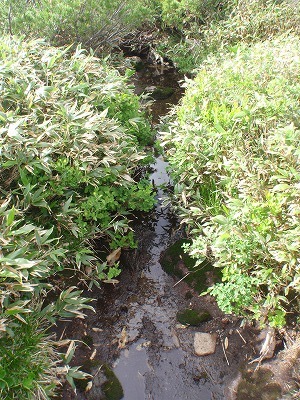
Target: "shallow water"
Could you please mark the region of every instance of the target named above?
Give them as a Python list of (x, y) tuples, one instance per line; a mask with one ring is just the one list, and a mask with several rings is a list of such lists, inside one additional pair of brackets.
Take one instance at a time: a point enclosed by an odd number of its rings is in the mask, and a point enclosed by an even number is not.
[[(197, 369), (197, 359), (181, 348), (176, 332), (176, 314), (180, 306), (180, 301), (173, 287), (175, 281), (163, 271), (159, 261), (161, 253), (169, 246), (174, 222), (171, 216), (169, 206), (165, 203), (167, 199), (163, 189), (158, 189), (157, 197), (158, 201), (155, 210), (155, 221), (153, 225), (153, 234), (148, 249), (150, 260), (144, 265), (139, 265), (138, 269), (141, 276), (138, 286), (137, 296), (140, 301), (127, 304), (129, 310), (126, 325), (126, 332), (131, 343), (122, 351), (114, 364), (114, 371), (124, 388), (124, 400), (167, 400), (171, 399), (204, 400), (211, 400), (210, 384), (196, 382), (193, 377), (193, 370)], [(153, 166), (154, 171), (150, 177), (156, 187), (160, 185), (168, 185), (170, 179), (166, 169), (168, 165), (160, 155)]]
[[(241, 361), (248, 357), (249, 349), (237, 333), (234, 324), (225, 326), (222, 321), (223, 315), (214, 303), (209, 299), (200, 297), (183, 282), (177, 285), (179, 280), (164, 273), (160, 263), (161, 254), (175, 241), (183, 236), (176, 217), (171, 212), (164, 189), (170, 185), (170, 178), (167, 171), (168, 165), (160, 155), (152, 166), (152, 174), (149, 178), (157, 189), (157, 204), (153, 212), (136, 219), (134, 228), (139, 247), (134, 250), (122, 251), (120, 285), (103, 284), (89, 295), (95, 299), (95, 314), (89, 312), (85, 322), (71, 323), (67, 330), (67, 337), (77, 338), (79, 342), (87, 338), (92, 344), (89, 350), (84, 344), (79, 344), (74, 361), (75, 365), (91, 365), (91, 355), (96, 351), (94, 358), (97, 366), (85, 369), (93, 374), (92, 388), (89, 392), (80, 391), (76, 394), (67, 388), (63, 395), (62, 400), (103, 400), (100, 375), (101, 364), (111, 365), (122, 386), (125, 400), (224, 400), (224, 388), (237, 374)], [(135, 84), (137, 94), (150, 85), (174, 87), (175, 91), (170, 98), (154, 102), (152, 106), (153, 122), (155, 125), (161, 116), (167, 112), (171, 104), (176, 104), (183, 93), (177, 80), (183, 80), (173, 69), (161, 68), (157, 71), (155, 67), (148, 65), (134, 76), (131, 82)], [(213, 320), (200, 327), (184, 327), (178, 324), (176, 316), (177, 312), (190, 307), (205, 308), (212, 314)], [(219, 332), (219, 341), (215, 353), (210, 356), (198, 357), (194, 354), (194, 335), (196, 331), (209, 332)], [(230, 365), (227, 364), (220, 342), (226, 335), (229, 339), (229, 347), (227, 353)]]
[[(167, 171), (168, 163), (164, 161), (163, 157), (159, 156), (152, 167), (153, 171), (149, 178), (157, 189), (157, 203), (151, 225), (151, 234), (147, 249), (148, 257), (146, 263), (142, 262), (136, 267), (141, 276), (138, 282), (139, 288), (137, 294), (138, 301), (128, 304), (128, 319), (126, 323), (126, 330), (130, 344), (121, 352), (114, 364), (114, 371), (123, 386), (124, 394), (124, 400), (167, 400), (172, 399), (211, 400), (210, 384), (194, 380), (193, 370), (197, 370), (196, 359), (191, 362), (190, 354), (181, 348), (176, 331), (176, 314), (182, 303), (173, 288), (174, 280), (164, 272), (159, 262), (161, 254), (170, 244), (176, 226), (167, 201), (167, 197), (163, 189), (170, 185), (170, 178)], [(147, 65), (142, 71), (135, 74), (133, 81), (138, 95), (148, 86), (166, 86), (175, 88), (174, 94), (168, 99), (154, 101), (151, 108), (154, 123), (158, 122), (160, 116), (166, 114), (172, 105), (177, 103), (182, 94), (182, 90), (178, 81), (180, 76), (172, 69)], [(142, 233), (149, 239), (148, 225)]]

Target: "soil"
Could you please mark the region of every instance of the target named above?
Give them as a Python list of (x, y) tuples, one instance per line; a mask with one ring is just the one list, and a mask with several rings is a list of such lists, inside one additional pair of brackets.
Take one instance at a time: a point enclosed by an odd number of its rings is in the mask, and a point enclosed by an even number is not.
[[(83, 370), (91, 374), (90, 378), (77, 384), (77, 394), (66, 384), (63, 389), (60, 398), (64, 400), (124, 399), (129, 400), (221, 400), (226, 399), (249, 400), (296, 399), (299, 393), (299, 332), (290, 332), (289, 350), (282, 351), (273, 359), (250, 364), (251, 360), (259, 357), (259, 330), (241, 319), (225, 315), (220, 311), (213, 298), (208, 295), (199, 297), (199, 291), (183, 279), (165, 272), (160, 264), (169, 247), (184, 237), (184, 233), (167, 202), (167, 197), (162, 187), (168, 187), (171, 183), (166, 170), (168, 165), (161, 156), (156, 159), (150, 178), (158, 189), (157, 195), (158, 201), (156, 208), (151, 214), (137, 217), (135, 224), (135, 233), (138, 240), (138, 249), (123, 252), (121, 257), (122, 273), (119, 278), (120, 284), (102, 284), (100, 288), (84, 294), (95, 299), (94, 303), (95, 313), (88, 312), (85, 320), (77, 319), (59, 324), (57, 337), (79, 340), (73, 361), (74, 365), (81, 365)], [(182, 79), (172, 67), (164, 66), (145, 65), (133, 78), (137, 93), (142, 93), (147, 86), (165, 86), (175, 88), (171, 98), (156, 101), (152, 107), (154, 124), (158, 122), (159, 117), (167, 112), (170, 104), (175, 104), (183, 93), (178, 81)], [(215, 353), (204, 357), (196, 357), (193, 345), (195, 332), (217, 333), (218, 339)], [(210, 317), (193, 324), (180, 324), (176, 317), (186, 310), (204, 311)], [(189, 271), (189, 266), (185, 265), (183, 257), (174, 257), (174, 270)], [(208, 285), (213, 273), (202, 277)], [(278, 343), (284, 343), (280, 337)]]

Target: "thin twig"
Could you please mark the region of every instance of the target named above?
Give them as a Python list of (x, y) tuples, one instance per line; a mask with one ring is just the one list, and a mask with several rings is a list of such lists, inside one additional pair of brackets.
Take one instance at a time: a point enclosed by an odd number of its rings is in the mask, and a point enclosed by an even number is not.
[(188, 272), (187, 274), (176, 283), (173, 285), (173, 288), (176, 286), (182, 281), (189, 275), (190, 275), (191, 272)]
[(228, 366), (230, 365), (228, 360), (225, 348), (223, 342), (223, 341), (221, 338), (221, 343), (224, 355)]
[(239, 330), (237, 328), (236, 331), (239, 335), (245, 344), (247, 343), (243, 336), (241, 334)]

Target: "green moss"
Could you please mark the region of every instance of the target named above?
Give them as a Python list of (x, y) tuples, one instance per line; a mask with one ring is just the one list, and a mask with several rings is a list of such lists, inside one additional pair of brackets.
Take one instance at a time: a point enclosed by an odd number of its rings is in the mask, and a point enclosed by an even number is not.
[(123, 398), (124, 394), (122, 387), (118, 379), (114, 373), (107, 365), (103, 365), (103, 371), (107, 379), (107, 381), (102, 385), (102, 389), (105, 394), (105, 399), (108, 400), (119, 400)]
[(174, 88), (168, 87), (156, 87), (151, 94), (151, 97), (156, 100), (160, 100), (169, 98), (170, 97), (174, 94), (175, 90)]
[(250, 370), (244, 371), (242, 375), (244, 379), (250, 382), (261, 385), (264, 385), (271, 380), (274, 375), (272, 371), (269, 369), (265, 368), (261, 368), (259, 369), (254, 371)]
[(275, 382), (271, 382), (273, 375), (272, 371), (268, 369), (259, 369), (256, 371), (249, 370), (243, 372), (242, 375), (243, 378), (239, 384), (237, 390), (237, 400), (276, 400), (280, 398), (282, 391), (281, 386)]
[(238, 387), (237, 394), (237, 400), (277, 400), (280, 398), (282, 390), (279, 384), (274, 383), (266, 385), (263, 387), (256, 383), (252, 383), (242, 379)]
[(207, 321), (211, 319), (211, 315), (205, 310), (186, 309), (177, 313), (177, 319), (181, 324), (194, 326), (198, 326), (202, 323)]
[[(167, 249), (160, 261), (163, 269), (169, 274), (176, 276), (181, 279), (186, 275), (183, 270), (178, 266), (183, 263), (185, 268), (191, 273), (183, 280), (187, 283), (192, 287), (199, 293), (200, 293), (207, 289), (208, 285), (207, 282), (206, 273), (214, 270), (211, 264), (206, 261), (199, 266), (195, 267), (195, 260), (185, 253), (182, 247), (185, 244), (191, 243), (191, 241), (184, 239), (180, 239)], [(217, 273), (214, 271), (214, 274), (216, 274), (215, 278), (218, 279), (221, 273), (218, 269)]]

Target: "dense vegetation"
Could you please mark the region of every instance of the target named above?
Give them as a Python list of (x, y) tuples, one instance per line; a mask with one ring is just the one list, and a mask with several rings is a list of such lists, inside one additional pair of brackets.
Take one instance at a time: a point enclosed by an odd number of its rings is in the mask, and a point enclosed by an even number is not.
[[(129, 228), (129, 213), (133, 211), (149, 211), (154, 203), (151, 185), (145, 180), (133, 180), (147, 156), (143, 149), (152, 139), (151, 127), (139, 107), (139, 100), (126, 85), (126, 77), (122, 77), (116, 72), (78, 47), (75, 53), (69, 54), (67, 49), (52, 48), (40, 40), (24, 41), (2, 37), (0, 50), (1, 68), (0, 74), (1, 88), (0, 116), (1, 170), (1, 303), (0, 388), (1, 398), (31, 398), (34, 394), (46, 398), (53, 386), (51, 382), (53, 372), (48, 364), (56, 365), (49, 342), (45, 337), (45, 329), (57, 317), (81, 316), (81, 308), (87, 308), (86, 299), (80, 297), (80, 291), (68, 286), (58, 291), (50, 278), (66, 269), (77, 269), (81, 271), (81, 277), (96, 283), (100, 280), (114, 278), (120, 271), (114, 263), (97, 259), (90, 246), (90, 240), (96, 238), (106, 243), (108, 252), (118, 248), (134, 246), (133, 234)], [(47, 305), (47, 292), (55, 290), (57, 300)], [(70, 381), (73, 375), (78, 376), (77, 371), (65, 369)], [(24, 361), (23, 369), (11, 366), (20, 363), (20, 356)], [(29, 380), (26, 369), (32, 370)]]
[[(153, 143), (153, 132), (138, 99), (127, 84), (127, 78), (109, 66), (108, 51), (135, 29), (157, 29), (157, 51), (173, 60), (182, 71), (193, 73), (196, 79), (186, 81), (187, 91), (182, 103), (170, 116), (165, 127), (164, 140), (175, 184), (174, 202), (191, 239), (185, 249), (196, 259), (196, 266), (208, 258), (223, 274), (222, 280), (209, 289), (225, 312), (244, 315), (275, 326), (284, 326), (288, 313), (299, 310), (299, 200), (299, 44), (300, 6), (292, 1), (250, 0), (221, 2), (217, 0), (108, 0), (98, 1), (66, 0), (0, 0), (0, 31), (2, 35), (0, 47), (0, 225), (0, 281), (0, 397), (4, 399), (48, 399), (54, 392), (57, 385), (65, 376), (73, 386), (73, 379), (85, 377), (77, 368), (68, 366), (76, 345), (72, 340), (68, 344), (67, 355), (59, 355), (58, 344), (49, 337), (49, 327), (59, 318), (82, 317), (85, 308), (91, 308), (81, 291), (69, 285), (62, 277), (75, 269), (88, 286), (104, 281), (112, 282), (120, 272), (117, 260), (121, 248), (136, 246), (129, 217), (136, 211), (149, 211), (154, 203), (152, 188), (146, 179), (141, 178), (141, 169), (152, 160), (144, 150)], [(100, 260), (91, 248), (95, 238), (107, 249), (104, 258)], [(84, 51), (83, 47), (95, 50), (102, 60), (95, 58), (92, 51)], [(48, 44), (69, 46), (59, 49)]]
[[(171, 118), (170, 129), (165, 138), (175, 181), (175, 198), (182, 204), (181, 215), (188, 227), (193, 243), (185, 248), (197, 261), (198, 266), (206, 258), (210, 259), (216, 268), (222, 269), (222, 282), (216, 283), (209, 291), (217, 300), (221, 308), (227, 313), (244, 314), (275, 326), (285, 326), (287, 314), (299, 309), (298, 293), (300, 288), (299, 275), (299, 194), (299, 76), (300, 64), (299, 57), (300, 43), (297, 23), (292, 34), (290, 29), (295, 21), (288, 19), (293, 11), (286, 4), (278, 5), (268, 1), (266, 7), (252, 17), (251, 24), (244, 12), (244, 8), (258, 6), (261, 2), (251, 0), (235, 11), (231, 26), (230, 37), (236, 43), (221, 41), (220, 54), (212, 54), (203, 61), (194, 81), (187, 82), (187, 91), (182, 103)], [(228, 39), (229, 30), (221, 32), (220, 27), (230, 23), (224, 20), (216, 27), (216, 33)], [(291, 10), (284, 20), (276, 23), (278, 15), (283, 16), (286, 9)], [(262, 26), (267, 27), (267, 35), (272, 39), (266, 40)], [(233, 22), (243, 20), (244, 26), (239, 23), (235, 26)], [(271, 5), (274, 12), (276, 6), (277, 13), (270, 14)], [(270, 17), (274, 25), (268, 24)]]
[(57, 0), (0, 0), (0, 30), (6, 34), (21, 35), (27, 37), (43, 37), (55, 45), (59, 44), (82, 43), (85, 48), (92, 47), (94, 50), (111, 47), (118, 44), (120, 39), (133, 30), (154, 22), (157, 4), (150, 0), (91, 0), (87, 1), (77, 0), (69, 0), (65, 1)]
[(167, 54), (183, 72), (191, 73), (195, 69), (208, 57), (214, 54), (219, 55), (229, 50), (233, 50), (242, 43), (250, 45), (260, 40), (270, 39), (285, 32), (300, 35), (300, 7), (297, 1), (289, 0), (230, 0), (226, 1), (214, 0), (203, 0), (199, 1), (189, 0), (161, 0), (162, 7), (161, 12), (161, 17), (164, 25), (173, 31), (172, 36), (167, 36), (158, 44), (158, 48), (163, 54)]

